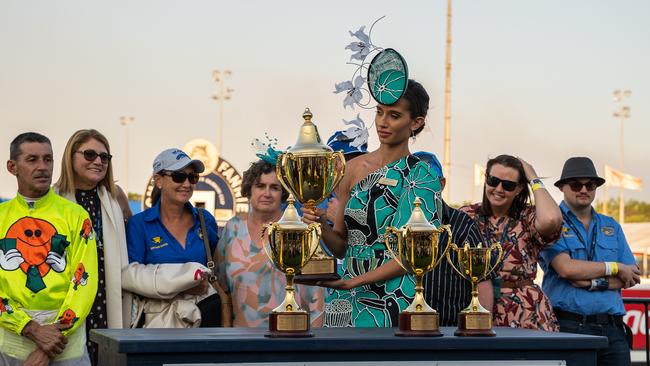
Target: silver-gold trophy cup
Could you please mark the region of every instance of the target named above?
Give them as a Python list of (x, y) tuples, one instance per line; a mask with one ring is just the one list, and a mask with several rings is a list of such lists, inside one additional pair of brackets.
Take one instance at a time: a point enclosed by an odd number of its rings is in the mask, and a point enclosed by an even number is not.
[[(466, 242), (461, 248), (452, 243), (450, 249), (447, 253), (447, 258), (449, 263), (462, 277), (471, 282), (472, 290), (472, 297), (471, 302), (468, 307), (462, 310), (458, 315), (458, 328), (455, 332), (455, 336), (477, 336), (490, 337), (497, 335), (492, 329), (492, 313), (481, 305), (478, 298), (478, 283), (488, 277), (496, 268), (502, 257), (502, 248), (499, 243), (495, 243), (488, 247), (483, 247), (480, 242), (476, 247), (472, 247)], [(452, 258), (452, 254), (455, 254), (455, 259)], [(493, 254), (497, 254), (496, 260)]]
[[(296, 144), (278, 157), (276, 171), (278, 178), (284, 187), (305, 207), (311, 209), (328, 198), (342, 179), (345, 171), (345, 158), (341, 152), (335, 152), (328, 146), (322, 142), (316, 126), (312, 121), (312, 114), (307, 107), (302, 117), (304, 121), (301, 127)], [(319, 247), (315, 255), (306, 265), (296, 280), (305, 283), (313, 283), (326, 280), (335, 280), (341, 278), (337, 273), (336, 260)]]
[(429, 222), (422, 211), (420, 199), (416, 197), (410, 219), (402, 228), (387, 227), (385, 237), (385, 242), (393, 257), (406, 271), (414, 275), (415, 279), (415, 297), (413, 301), (404, 311), (399, 314), (399, 328), (395, 334), (399, 336), (442, 336), (439, 327), (439, 313), (429, 306), (424, 299), (423, 292), (423, 278), (424, 274), (438, 266), (444, 257), (449, 245), (445, 245), (441, 251), (440, 236), (445, 231), (448, 235), (448, 244), (451, 243), (451, 232), (449, 224), (436, 227)]
[(269, 332), (265, 335), (269, 337), (310, 337), (310, 317), (308, 312), (300, 308), (295, 298), (294, 285), (294, 276), (299, 273), (309, 261), (319, 246), (321, 232), (319, 224), (312, 224), (308, 225), (303, 222), (295, 209), (293, 197), (289, 196), (288, 205), (279, 221), (274, 223), (264, 225), (262, 233), (263, 240), (268, 235), (268, 247), (264, 245), (270, 259), (281, 272), (285, 273), (286, 279), (285, 298), (283, 302), (269, 314)]

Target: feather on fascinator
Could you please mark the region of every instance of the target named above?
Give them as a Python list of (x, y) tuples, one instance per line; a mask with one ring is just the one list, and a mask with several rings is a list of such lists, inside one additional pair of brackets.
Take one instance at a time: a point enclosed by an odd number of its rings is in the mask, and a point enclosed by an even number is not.
[(283, 151), (276, 149), (278, 142), (278, 138), (272, 138), (265, 132), (264, 137), (267, 141), (263, 141), (257, 138), (253, 139), (251, 146), (256, 156), (265, 161), (275, 166), (277, 162), (277, 158), (281, 155)]

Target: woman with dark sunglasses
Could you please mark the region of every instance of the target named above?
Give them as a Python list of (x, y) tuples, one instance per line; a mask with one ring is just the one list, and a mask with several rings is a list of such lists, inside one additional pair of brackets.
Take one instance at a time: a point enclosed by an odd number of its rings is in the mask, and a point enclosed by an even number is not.
[[(553, 313), (549, 299), (533, 281), (536, 277), (538, 256), (541, 250), (559, 238), (562, 222), (562, 216), (557, 204), (550, 195), (537, 175), (533, 167), (522, 159), (507, 155), (500, 155), (488, 161), (482, 202), (460, 208), (469, 215), (478, 223), (486, 243), (500, 242), (504, 253), (503, 261), (497, 266), (497, 271), (493, 281), (495, 292), (495, 302), (493, 312), (495, 326), (517, 327), (550, 331), (559, 331), (559, 325)], [(533, 193), (535, 205), (530, 204), (529, 183)]]
[[(55, 186), (55, 190), (62, 196), (82, 206), (88, 211), (96, 237), (98, 256), (98, 293), (90, 313), (86, 319), (86, 332), (95, 329), (129, 327), (132, 295), (122, 291), (121, 270), (128, 262), (124, 222), (131, 216), (127, 197), (121, 188), (114, 183), (109, 142), (104, 135), (93, 129), (84, 129), (75, 132), (67, 142), (63, 156), (61, 168), (61, 175)], [(98, 359), (97, 345), (87, 340), (87, 346), (92, 364), (96, 366)]]
[[(200, 308), (199, 302), (210, 296), (217, 296), (204, 275), (208, 273), (207, 262), (212, 259), (207, 256), (198, 209), (189, 203), (200, 174), (204, 171), (204, 164), (199, 160), (193, 160), (186, 153), (179, 149), (172, 148), (162, 151), (155, 159), (153, 165), (153, 177), (156, 189), (160, 192), (159, 197), (151, 208), (133, 216), (129, 222), (127, 230), (127, 243), (129, 264), (127, 286), (139, 295), (161, 301), (156, 304), (163, 306), (171, 303), (168, 299), (177, 299), (195, 304)], [(215, 218), (207, 210), (202, 210), (211, 253), (214, 253), (218, 239), (218, 230)], [(176, 270), (179, 277), (166, 283), (165, 295), (158, 294), (158, 290), (146, 285), (155, 283), (160, 286), (161, 279)], [(217, 316), (216, 314), (202, 314), (199, 321), (201, 326), (218, 326), (212, 317), (206, 318), (206, 315)], [(146, 301), (138, 310), (144, 312), (145, 326), (150, 326), (148, 322), (149, 310)], [(138, 274), (146, 273), (147, 278), (138, 278)], [(189, 278), (190, 284), (185, 283), (182, 278)], [(177, 264), (192, 264), (183, 267)], [(173, 281), (177, 279), (178, 289)], [(185, 268), (193, 268), (190, 273)], [(168, 302), (162, 305), (163, 300)]]

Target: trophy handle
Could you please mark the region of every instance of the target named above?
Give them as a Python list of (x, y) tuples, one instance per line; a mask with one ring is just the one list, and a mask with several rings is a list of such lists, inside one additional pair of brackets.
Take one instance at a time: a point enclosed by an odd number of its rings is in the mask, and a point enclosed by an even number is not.
[(453, 269), (462, 277), (467, 280), (471, 280), (470, 279), (467, 275), (457, 268), (453, 261), (451, 257), (452, 250), (458, 254), (458, 251), (461, 249), (454, 243), (449, 243), (448, 250), (447, 249), (446, 255), (448, 262)]
[[(277, 228), (277, 223), (273, 223), (271, 224), (264, 224), (262, 227), (261, 234), (262, 246), (267, 255), (272, 262), (275, 262), (275, 258), (271, 251), (267, 248), (267, 241), (265, 239), (265, 235), (268, 230), (268, 235), (270, 236), (274, 234)], [(271, 243), (268, 243), (269, 247)]]
[(278, 156), (276, 160), (276, 174), (279, 180), (282, 185), (288, 192), (293, 193), (293, 191), (288, 185), (284, 178), (285, 174), (284, 169), (288, 169), (288, 165), (286, 164), (288, 159), (293, 158), (293, 153), (285, 152)]
[(491, 254), (496, 248), (498, 252), (498, 256), (496, 261), (494, 265), (490, 267), (489, 271), (485, 274), (486, 277), (496, 269), (496, 268), (502, 260), (503, 253), (503, 249), (499, 242), (495, 242), (489, 247), (488, 254), (488, 263), (492, 261), (492, 257)]
[(341, 170), (340, 174), (338, 174), (332, 184), (332, 192), (336, 188), (343, 178), (345, 174), (345, 158), (342, 152), (341, 151), (337, 151), (328, 156), (328, 160), (332, 160), (336, 157), (338, 157), (342, 167)]
[[(393, 258), (404, 270), (408, 272), (408, 271), (405, 267), (401, 261), (401, 239), (400, 230), (394, 227), (387, 227), (384, 235), (385, 245), (391, 254)], [(399, 253), (395, 253), (389, 244), (390, 234), (392, 234), (397, 237), (397, 245)]]
[(303, 267), (313, 257), (318, 250), (320, 246), (320, 239), (322, 234), (321, 227), (319, 223), (313, 223), (308, 226), (308, 231), (310, 235), (310, 242), (309, 255), (307, 259), (303, 264)]
[(438, 259), (435, 261), (434, 266), (435, 267), (439, 265), (445, 257), (449, 251), (450, 247), (452, 243), (452, 235), (451, 226), (449, 225), (442, 225), (437, 229), (438, 233), (441, 233), (445, 231), (448, 233), (448, 237), (447, 244), (445, 247), (445, 249), (442, 253), (438, 255)]

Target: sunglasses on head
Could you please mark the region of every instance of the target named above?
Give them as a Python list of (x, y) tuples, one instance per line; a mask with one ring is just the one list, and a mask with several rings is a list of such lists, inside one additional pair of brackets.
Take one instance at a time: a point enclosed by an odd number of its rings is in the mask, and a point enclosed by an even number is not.
[(486, 183), (490, 186), (495, 188), (500, 184), (501, 184), (504, 190), (509, 192), (513, 191), (517, 188), (518, 184), (519, 183), (507, 180), (503, 180), (499, 178), (489, 175), (486, 179)]
[(571, 181), (566, 183), (570, 188), (573, 192), (579, 192), (581, 191), (583, 186), (586, 187), (587, 191), (594, 191), (598, 186), (596, 182), (592, 180), (589, 181), (584, 183), (577, 181)]
[(199, 174), (192, 172), (193, 173), (188, 173), (181, 171), (175, 171), (171, 172), (165, 172), (161, 173), (161, 175), (166, 176), (170, 176), (172, 180), (176, 183), (184, 183), (186, 179), (189, 180), (190, 184), (195, 184), (198, 182), (199, 178)]
[(112, 155), (105, 152), (99, 153), (98, 152), (94, 150), (88, 149), (89, 150), (78, 151), (76, 152), (82, 154), (85, 160), (91, 162), (95, 161), (97, 157), (100, 157), (100, 159), (103, 164), (107, 164), (112, 158)]

